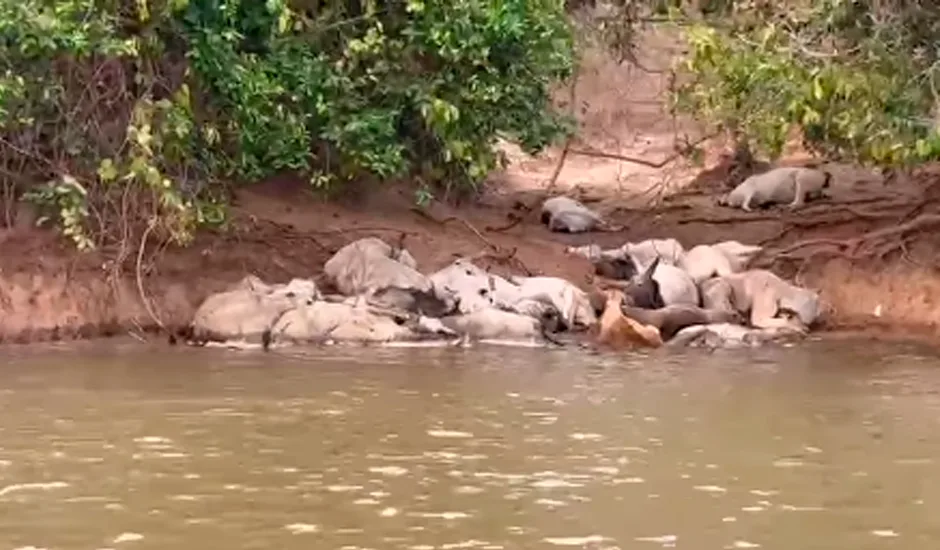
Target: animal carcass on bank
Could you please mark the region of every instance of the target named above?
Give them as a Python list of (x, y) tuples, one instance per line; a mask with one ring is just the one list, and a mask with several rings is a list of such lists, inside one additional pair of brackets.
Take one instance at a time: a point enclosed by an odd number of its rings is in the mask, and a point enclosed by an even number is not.
[(368, 237), (349, 243), (334, 254), (324, 265), (324, 272), (342, 294), (349, 296), (364, 294), (388, 287), (411, 288), (422, 291), (431, 291), (431, 284), (429, 279), (416, 270), (416, 264), (412, 256), (405, 249), (397, 250), (378, 238)]
[(524, 294), (521, 287), (496, 274), (490, 273), (464, 258), (458, 258), (449, 265), (429, 276), (435, 288), (445, 288), (458, 302), (458, 310), (463, 313), (472, 313), (485, 309), (496, 309), (521, 314), (541, 321), (552, 317), (559, 318), (560, 314), (556, 309), (552, 298), (544, 293), (533, 293), (531, 296)]
[(545, 335), (547, 331), (539, 319), (526, 315), (494, 308), (484, 308), (472, 312), (444, 317), (439, 320), (444, 326), (458, 334), (477, 341), (488, 341), (505, 343), (538, 344), (546, 343)]
[(558, 232), (577, 233), (588, 232), (593, 230), (603, 223), (601, 216), (578, 201), (567, 197), (551, 197), (544, 202), (541, 211), (541, 222), (547, 225), (551, 231)]
[(734, 207), (749, 211), (753, 208), (778, 204), (787, 204), (791, 209), (800, 207), (808, 201), (823, 197), (826, 189), (830, 187), (832, 176), (829, 172), (815, 168), (799, 167), (778, 167), (768, 171), (750, 176), (729, 193), (718, 199), (717, 203), (723, 206)]
[(249, 275), (226, 291), (211, 295), (197, 309), (190, 327), (192, 340), (196, 342), (214, 341), (219, 342), (235, 341), (258, 342), (284, 312), (297, 307), (313, 303), (321, 297), (313, 280), (293, 279), (289, 283), (269, 285), (253, 275)]
[(565, 279), (545, 276), (529, 277), (513, 276), (510, 281), (518, 286), (520, 296), (524, 299), (528, 299), (551, 303), (558, 311), (565, 326), (570, 329), (578, 327), (586, 328), (591, 326), (597, 322), (597, 317), (592, 307), (587, 293)]
[[(781, 328), (804, 332), (818, 320), (821, 314), (821, 306), (819, 296), (816, 292), (793, 285), (768, 270), (755, 269), (707, 280), (702, 283), (703, 306), (707, 308), (732, 309), (749, 316), (751, 326), (758, 328)], [(779, 314), (793, 314), (796, 318), (783, 318)]]
[(447, 289), (436, 287), (429, 278), (417, 271), (415, 259), (405, 249), (395, 249), (380, 239), (369, 237), (352, 242), (339, 250), (324, 264), (324, 272), (343, 295), (350, 296), (364, 295), (371, 297), (378, 302), (408, 308), (417, 313), (442, 314), (452, 311), (456, 306)]
[(271, 329), (270, 338), (272, 345), (287, 344), (301, 344), (329, 342), (370, 343), (409, 342), (453, 338), (454, 334), (420, 316), (397, 316), (392, 312), (382, 312), (371, 307), (363, 299), (351, 298), (341, 302), (318, 301), (289, 310), (276, 321)]
[(754, 328), (731, 323), (717, 323), (704, 325), (695, 325), (683, 328), (666, 344), (673, 348), (688, 347), (723, 348), (758, 347), (770, 343), (783, 343), (793, 341), (800, 338), (799, 333), (781, 328)]

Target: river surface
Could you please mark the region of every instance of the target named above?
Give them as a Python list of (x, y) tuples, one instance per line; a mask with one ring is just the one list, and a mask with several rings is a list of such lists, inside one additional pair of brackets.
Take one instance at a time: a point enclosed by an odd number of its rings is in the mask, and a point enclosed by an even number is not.
[(921, 350), (856, 342), (814, 343), (798, 348), (684, 354), (606, 355), (522, 349), (319, 350), (269, 353), (131, 346), (105, 343), (2, 349), (0, 357), (0, 549), (260, 550), (634, 548), (837, 550), (940, 549), (940, 359)]

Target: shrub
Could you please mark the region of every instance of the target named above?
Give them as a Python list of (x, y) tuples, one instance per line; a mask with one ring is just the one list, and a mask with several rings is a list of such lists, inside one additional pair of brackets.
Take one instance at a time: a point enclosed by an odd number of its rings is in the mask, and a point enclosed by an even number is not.
[(570, 122), (550, 109), (550, 85), (570, 74), (573, 62), (572, 36), (562, 2), (550, 0), (460, 0), (448, 3), (427, 3), (417, 0), (399, 3), (219, 0), (63, 0), (0, 0), (0, 46), (4, 60), (0, 80), (0, 155), (5, 196), (20, 195), (42, 205), (79, 247), (114, 246), (126, 251), (126, 238), (146, 227), (178, 243), (187, 243), (198, 225), (223, 222), (227, 181), (251, 182), (289, 169), (305, 174), (319, 187), (356, 178), (389, 179), (413, 176), (427, 185), (474, 187), (499, 162), (493, 146), (498, 136), (516, 141), (533, 153), (570, 130)]
[(770, 2), (765, 0), (713, 0), (707, 1), (655, 0), (643, 2), (615, 2), (617, 7), (607, 23), (614, 22), (610, 46), (620, 53), (633, 47), (636, 28), (652, 20), (676, 25), (688, 44), (688, 54), (677, 63), (678, 82), (673, 99), (673, 108), (727, 132), (743, 150), (752, 149), (773, 158), (779, 155), (786, 139), (795, 132), (808, 148), (825, 157), (889, 167), (908, 166), (940, 157), (940, 136), (937, 129), (938, 52), (935, 41), (940, 34), (940, 13), (930, 3), (897, 1), (873, 2), (834, 0)]

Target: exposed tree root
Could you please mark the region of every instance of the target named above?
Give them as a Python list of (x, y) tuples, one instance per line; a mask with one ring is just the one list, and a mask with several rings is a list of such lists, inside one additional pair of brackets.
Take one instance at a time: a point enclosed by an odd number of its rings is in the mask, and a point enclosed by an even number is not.
[[(766, 247), (781, 240), (792, 231), (800, 230), (804, 231), (823, 226), (835, 226), (860, 221), (878, 222), (888, 220), (903, 221), (910, 218), (912, 210), (904, 214), (899, 214), (894, 209), (898, 204), (884, 206), (886, 211), (878, 212), (860, 211), (844, 205), (834, 205), (828, 212), (818, 211), (819, 215), (813, 218), (788, 219), (780, 220), (784, 222), (784, 227), (774, 235), (759, 242), (761, 246)], [(846, 212), (850, 216), (832, 216), (841, 212)], [(923, 208), (918, 205), (915, 209)]]
[(511, 221), (501, 226), (486, 226), (485, 229), (488, 232), (504, 232), (515, 227), (521, 223), (525, 218), (521, 215), (517, 214), (511, 211), (507, 216)]
[[(913, 262), (907, 250), (910, 239), (907, 234), (940, 221), (940, 215), (923, 214), (936, 201), (920, 198), (912, 202), (913, 197), (864, 197), (863, 198), (841, 203), (811, 203), (794, 212), (785, 208), (757, 213), (731, 212), (723, 216), (690, 216), (676, 221), (680, 225), (700, 223), (713, 225), (755, 223), (778, 223), (781, 229), (757, 243), (764, 248), (751, 262), (752, 266), (771, 267), (779, 263), (792, 262), (800, 264), (799, 274), (815, 259), (843, 257), (853, 261), (882, 260), (890, 254), (900, 251), (905, 261)], [(773, 246), (794, 231), (805, 232), (824, 227), (840, 226), (859, 222), (872, 224), (892, 222), (898, 225), (872, 231), (852, 239), (831, 239), (821, 238), (804, 240), (782, 248)], [(877, 205), (869, 208), (857, 208), (868, 204)]]
[(143, 271), (143, 259), (148, 238), (155, 227), (155, 223), (152, 220), (142, 234), (135, 263), (135, 271), (136, 283), (139, 296), (147, 312), (151, 319), (158, 327), (169, 335), (170, 332), (156, 313), (149, 298), (145, 292), (142, 275)]
[[(835, 204), (829, 203), (808, 205), (799, 210), (793, 211), (785, 209), (759, 213), (747, 213), (740, 211), (723, 216), (709, 216), (691, 217), (678, 220), (676, 224), (683, 225), (695, 223), (702, 223), (716, 225), (755, 222), (779, 222), (803, 228), (807, 228), (819, 225), (847, 223), (854, 220), (882, 220), (897, 217), (896, 208), (910, 205), (910, 200), (887, 202), (882, 199), (869, 199)], [(852, 205), (878, 203), (880, 212), (875, 212), (857, 209)], [(846, 213), (850, 215), (847, 219), (832, 216), (838, 213)], [(918, 202), (918, 208), (923, 208), (923, 204)]]
[(813, 260), (821, 258), (829, 259), (843, 258), (853, 262), (883, 262), (890, 254), (898, 253), (908, 261), (914, 263), (909, 254), (908, 247), (913, 237), (909, 234), (934, 226), (940, 225), (940, 214), (921, 214), (902, 224), (870, 231), (858, 237), (847, 239), (828, 239), (824, 238), (804, 240), (779, 249), (765, 250), (762, 256), (771, 258), (760, 264), (770, 266), (782, 262), (794, 262), (800, 264), (798, 273), (802, 273)]

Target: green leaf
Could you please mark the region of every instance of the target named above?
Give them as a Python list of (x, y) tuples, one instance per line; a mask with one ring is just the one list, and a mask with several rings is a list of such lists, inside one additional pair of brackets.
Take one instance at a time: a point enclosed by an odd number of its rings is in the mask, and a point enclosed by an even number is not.
[(108, 158), (104, 158), (101, 162), (97, 171), (98, 176), (102, 182), (107, 183), (111, 182), (117, 178), (118, 173), (112, 159)]

